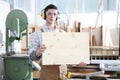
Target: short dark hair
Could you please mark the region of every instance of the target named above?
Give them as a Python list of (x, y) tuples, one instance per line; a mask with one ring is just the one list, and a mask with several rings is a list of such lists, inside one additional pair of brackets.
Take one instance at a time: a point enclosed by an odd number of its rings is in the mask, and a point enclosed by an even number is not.
[(49, 4), (49, 5), (45, 7), (44, 12), (47, 13), (45, 12), (49, 9), (54, 9), (58, 10), (57, 6), (56, 6), (53, 4)]

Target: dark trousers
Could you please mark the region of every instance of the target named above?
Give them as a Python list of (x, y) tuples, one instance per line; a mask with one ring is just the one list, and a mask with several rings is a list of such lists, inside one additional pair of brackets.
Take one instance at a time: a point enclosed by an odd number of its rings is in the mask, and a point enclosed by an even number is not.
[(42, 66), (42, 68), (40, 74), (40, 80), (61, 80), (59, 77), (59, 65), (46, 65)]

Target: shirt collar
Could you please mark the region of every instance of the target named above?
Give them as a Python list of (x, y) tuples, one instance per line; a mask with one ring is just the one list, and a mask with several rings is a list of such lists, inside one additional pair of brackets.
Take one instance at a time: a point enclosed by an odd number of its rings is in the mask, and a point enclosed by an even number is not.
[(55, 31), (56, 29), (56, 25), (54, 30), (50, 29), (47, 25), (43, 25), (43, 29), (45, 33), (46, 32)]

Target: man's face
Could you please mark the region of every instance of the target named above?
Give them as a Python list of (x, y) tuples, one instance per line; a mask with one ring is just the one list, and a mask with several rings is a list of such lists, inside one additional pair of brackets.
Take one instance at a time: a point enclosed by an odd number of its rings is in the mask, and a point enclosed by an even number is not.
[(46, 22), (50, 24), (54, 23), (56, 19), (56, 18), (58, 15), (58, 13), (56, 9), (48, 9), (46, 12)]

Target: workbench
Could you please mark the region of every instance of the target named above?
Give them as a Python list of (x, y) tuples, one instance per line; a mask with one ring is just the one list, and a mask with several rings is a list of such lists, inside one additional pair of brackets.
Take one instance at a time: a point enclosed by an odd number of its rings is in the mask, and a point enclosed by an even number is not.
[[(99, 68), (99, 65), (95, 65), (89, 64), (88, 65), (83, 67), (77, 66), (68, 65), (67, 67), (68, 69), (67, 68), (68, 72), (71, 72), (71, 78), (68, 80), (83, 80), (81, 79), (86, 80), (86, 76), (87, 74), (101, 71)], [(95, 75), (90, 77), (90, 80), (92, 79), (93, 80), (97, 80), (95, 79), (100, 80), (106, 80), (110, 78), (118, 79), (117, 78), (116, 72), (112, 71), (105, 71), (105, 73), (104, 74), (100, 73), (101, 74), (95, 74)]]

